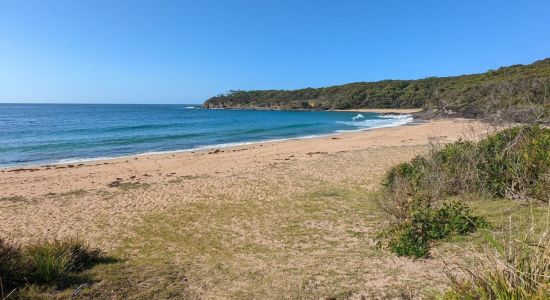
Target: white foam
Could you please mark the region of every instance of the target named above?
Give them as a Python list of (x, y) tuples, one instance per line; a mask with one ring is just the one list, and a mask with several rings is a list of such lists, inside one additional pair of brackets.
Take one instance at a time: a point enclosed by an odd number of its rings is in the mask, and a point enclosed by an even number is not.
[(357, 130), (341, 130), (336, 132), (360, 131), (381, 128), (395, 127), (405, 125), (414, 121), (414, 117), (411, 115), (391, 115), (389, 114), (380, 116), (380, 118), (376, 119), (369, 119), (362, 121), (349, 122), (347, 121), (339, 121), (338, 123), (357, 127)]
[(363, 119), (365, 118), (364, 115), (360, 114), (358, 114), (351, 119), (353, 120)]

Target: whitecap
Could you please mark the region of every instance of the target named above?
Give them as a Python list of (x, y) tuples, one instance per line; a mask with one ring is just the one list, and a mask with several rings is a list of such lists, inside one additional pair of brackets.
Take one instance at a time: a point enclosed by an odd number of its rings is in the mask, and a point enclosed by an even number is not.
[(365, 118), (364, 115), (360, 114), (358, 114), (352, 118), (353, 121), (354, 119), (354, 121), (359, 119), (363, 119)]

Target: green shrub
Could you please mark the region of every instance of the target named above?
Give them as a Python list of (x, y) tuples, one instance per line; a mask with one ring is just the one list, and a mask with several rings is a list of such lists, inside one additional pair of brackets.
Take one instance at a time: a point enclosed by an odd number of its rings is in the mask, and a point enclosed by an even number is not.
[(431, 239), (442, 239), (452, 235), (462, 235), (473, 232), (479, 227), (486, 225), (483, 218), (471, 215), (471, 211), (465, 204), (455, 201), (448, 203), (444, 203), (442, 208), (434, 211), (427, 220), (428, 234)]
[(392, 252), (393, 252), (400, 256), (404, 256), (418, 258), (426, 257), (429, 253), (429, 239), (427, 234), (421, 223), (415, 223), (411, 222), (397, 227), (393, 230), (391, 232), (392, 237), (389, 242), (389, 246)]
[(550, 129), (537, 126), (525, 126), (507, 129), (489, 136), (477, 143), (461, 141), (445, 145), (439, 151), (434, 151), (425, 157), (418, 157), (409, 162), (402, 163), (392, 168), (386, 175), (384, 185), (386, 191), (400, 197), (406, 197), (430, 201), (439, 200), (445, 196), (476, 192), (485, 193), (493, 197), (532, 198), (548, 202), (550, 195)]
[(405, 222), (394, 227), (390, 232), (392, 237), (389, 243), (390, 249), (399, 256), (407, 256), (417, 258), (426, 257), (429, 253), (429, 241), (443, 239), (453, 235), (462, 235), (473, 232), (478, 228), (485, 225), (485, 221), (481, 217), (472, 216), (470, 210), (466, 205), (455, 201), (449, 203), (444, 203), (442, 207), (438, 209), (434, 209), (430, 207), (417, 208), (410, 212), (410, 219)]
[(392, 168), (386, 175), (383, 185), (392, 191), (394, 191), (401, 180), (407, 184), (407, 191), (410, 193), (414, 193), (418, 191), (421, 187), (422, 180), (426, 172), (428, 165), (426, 158), (421, 156), (417, 156), (409, 162), (404, 162), (397, 165)]
[[(491, 135), (477, 143), (460, 140), (454, 143), (448, 144), (426, 156), (419, 156), (410, 161), (395, 166), (386, 175), (384, 182), (383, 199), (379, 203), (380, 207), (393, 216), (397, 224), (392, 231), (392, 237), (389, 244), (391, 250), (400, 255), (416, 257), (424, 257), (428, 255), (429, 242), (453, 235), (460, 235), (472, 232), (484, 223), (482, 219), (472, 216), (468, 207), (457, 202), (446, 203), (445, 199), (449, 196), (475, 192), (487, 194), (491, 197), (532, 198), (550, 202), (550, 129), (534, 125), (510, 128)], [(440, 208), (434, 209), (438, 204)]]
[(487, 192), (498, 197), (521, 195), (547, 201), (550, 193), (547, 176), (550, 171), (550, 129), (537, 126), (529, 126), (527, 127), (517, 127), (501, 131), (479, 142), (478, 151), (482, 159), (478, 165), (481, 179)]

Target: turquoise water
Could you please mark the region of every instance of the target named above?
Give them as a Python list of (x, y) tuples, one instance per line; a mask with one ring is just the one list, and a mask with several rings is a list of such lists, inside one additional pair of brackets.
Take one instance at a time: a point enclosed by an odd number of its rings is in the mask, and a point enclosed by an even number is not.
[(337, 112), (279, 111), (233, 110), (209, 110), (189, 105), (89, 105), (67, 104), (0, 104), (0, 166), (30, 165), (65, 162), (72, 162), (100, 158), (118, 157), (135, 154), (202, 149), (262, 141), (312, 137), (331, 133), (402, 125), (412, 121), (412, 116), (382, 115), (370, 113)]

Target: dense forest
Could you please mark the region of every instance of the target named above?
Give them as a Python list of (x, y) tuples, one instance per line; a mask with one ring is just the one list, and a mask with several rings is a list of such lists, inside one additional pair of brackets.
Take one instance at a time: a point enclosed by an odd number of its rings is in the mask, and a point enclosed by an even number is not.
[(377, 82), (360, 82), (323, 88), (308, 88), (296, 90), (267, 90), (233, 91), (210, 98), (203, 104), (207, 108), (245, 108), (268, 109), (322, 109), (385, 108), (422, 108), (437, 114), (452, 114), (468, 117), (476, 117), (512, 108), (518, 114), (531, 113), (534, 106), (548, 108), (546, 101), (546, 92), (550, 90), (550, 57), (528, 65), (517, 65), (491, 70), (481, 74), (466, 75), (447, 77), (432, 77), (416, 80), (385, 80)]

